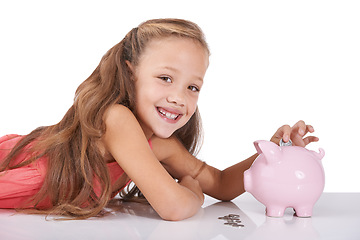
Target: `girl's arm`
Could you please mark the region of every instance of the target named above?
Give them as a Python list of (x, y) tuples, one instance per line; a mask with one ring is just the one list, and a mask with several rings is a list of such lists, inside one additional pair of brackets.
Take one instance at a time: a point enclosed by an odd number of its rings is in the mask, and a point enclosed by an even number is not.
[[(198, 180), (204, 193), (220, 200), (227, 201), (232, 199), (244, 193), (243, 173), (250, 167), (257, 156), (256, 154), (243, 161), (236, 164), (222, 171), (208, 165), (197, 175), (203, 164), (202, 162), (191, 155), (175, 137), (168, 139), (162, 139), (153, 137), (152, 141), (153, 145), (153, 150), (155, 154), (161, 161), (169, 173), (174, 177), (180, 179), (185, 176), (195, 177), (197, 174), (196, 180)], [(294, 145), (301, 146), (303, 147), (310, 143), (318, 140), (318, 138), (313, 136), (303, 137), (309, 132), (311, 133), (315, 131), (311, 125), (306, 125), (304, 121), (299, 121), (292, 127), (285, 125), (278, 129), (270, 140), (278, 144), (281, 138), (286, 142), (291, 138)]]
[(201, 189), (197, 181), (188, 177), (183, 179), (178, 183), (170, 176), (153, 153), (143, 132), (137, 120), (130, 110), (123, 106), (118, 105), (110, 108), (105, 114), (104, 119), (106, 127), (106, 131), (102, 139), (106, 149), (115, 159), (126, 173), (135, 183), (158, 214), (165, 220), (179, 220), (187, 218), (195, 214), (199, 209), (203, 203), (204, 197)]
[(178, 139), (174, 137), (167, 139), (162, 139), (157, 137), (153, 137), (152, 140), (153, 151), (168, 172), (175, 178), (180, 180), (185, 177), (196, 178), (200, 184), (202, 190), (206, 194), (220, 200), (230, 200), (238, 196), (244, 192), (243, 175), (244, 171), (250, 167), (256, 156), (254, 156), (222, 171), (206, 164), (203, 169), (203, 162), (199, 160), (188, 152)]

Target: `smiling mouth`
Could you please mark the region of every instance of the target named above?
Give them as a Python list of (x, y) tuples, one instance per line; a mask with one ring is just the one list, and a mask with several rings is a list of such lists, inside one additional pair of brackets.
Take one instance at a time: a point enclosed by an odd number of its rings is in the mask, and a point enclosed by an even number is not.
[(181, 114), (178, 114), (169, 112), (162, 108), (158, 107), (157, 109), (161, 116), (162, 116), (170, 120), (177, 120)]

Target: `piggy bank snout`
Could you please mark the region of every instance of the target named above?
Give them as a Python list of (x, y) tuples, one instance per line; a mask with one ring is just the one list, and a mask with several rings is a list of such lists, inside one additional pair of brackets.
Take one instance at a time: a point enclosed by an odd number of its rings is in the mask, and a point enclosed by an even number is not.
[(246, 192), (252, 191), (251, 190), (251, 175), (250, 170), (246, 170), (244, 173), (244, 188)]

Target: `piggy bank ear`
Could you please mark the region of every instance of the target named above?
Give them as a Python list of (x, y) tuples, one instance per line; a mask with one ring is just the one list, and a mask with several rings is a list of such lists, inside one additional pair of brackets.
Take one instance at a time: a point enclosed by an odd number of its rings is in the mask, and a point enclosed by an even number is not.
[(258, 153), (259, 154), (263, 154), (267, 163), (279, 162), (281, 158), (281, 150), (279, 146), (272, 142), (270, 141), (261, 140), (253, 142)]

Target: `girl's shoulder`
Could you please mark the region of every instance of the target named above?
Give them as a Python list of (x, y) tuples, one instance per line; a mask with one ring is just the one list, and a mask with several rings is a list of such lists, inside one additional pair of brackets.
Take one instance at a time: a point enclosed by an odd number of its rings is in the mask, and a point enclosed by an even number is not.
[(130, 144), (134, 144), (145, 139), (145, 143), (148, 144), (144, 135), (144, 133), (137, 119), (133, 113), (130, 109), (124, 106), (119, 104), (114, 105), (109, 107), (105, 112), (103, 117), (103, 121), (105, 126), (105, 132), (102, 138), (103, 141), (106, 141), (106, 138), (109, 142), (107, 143), (120, 144), (126, 146)]
[(115, 104), (111, 106), (105, 111), (105, 118), (107, 115), (122, 114), (120, 115), (126, 114), (124, 115), (129, 114), (134, 115), (131, 110), (127, 107), (123, 105), (119, 104)]
[(138, 136), (143, 136), (143, 132), (139, 123), (137, 119), (133, 113), (130, 109), (124, 106), (119, 104), (115, 104), (107, 109), (104, 114), (103, 119), (105, 126), (105, 133), (104, 137), (114, 134), (120, 137), (128, 138), (131, 135), (135, 137)]
[(114, 105), (109, 107), (105, 112), (103, 119), (106, 125), (109, 124), (113, 123), (113, 121), (114, 121), (119, 124), (119, 123), (129, 121), (137, 121), (136, 118), (133, 113), (130, 109), (120, 104), (116, 104)]

